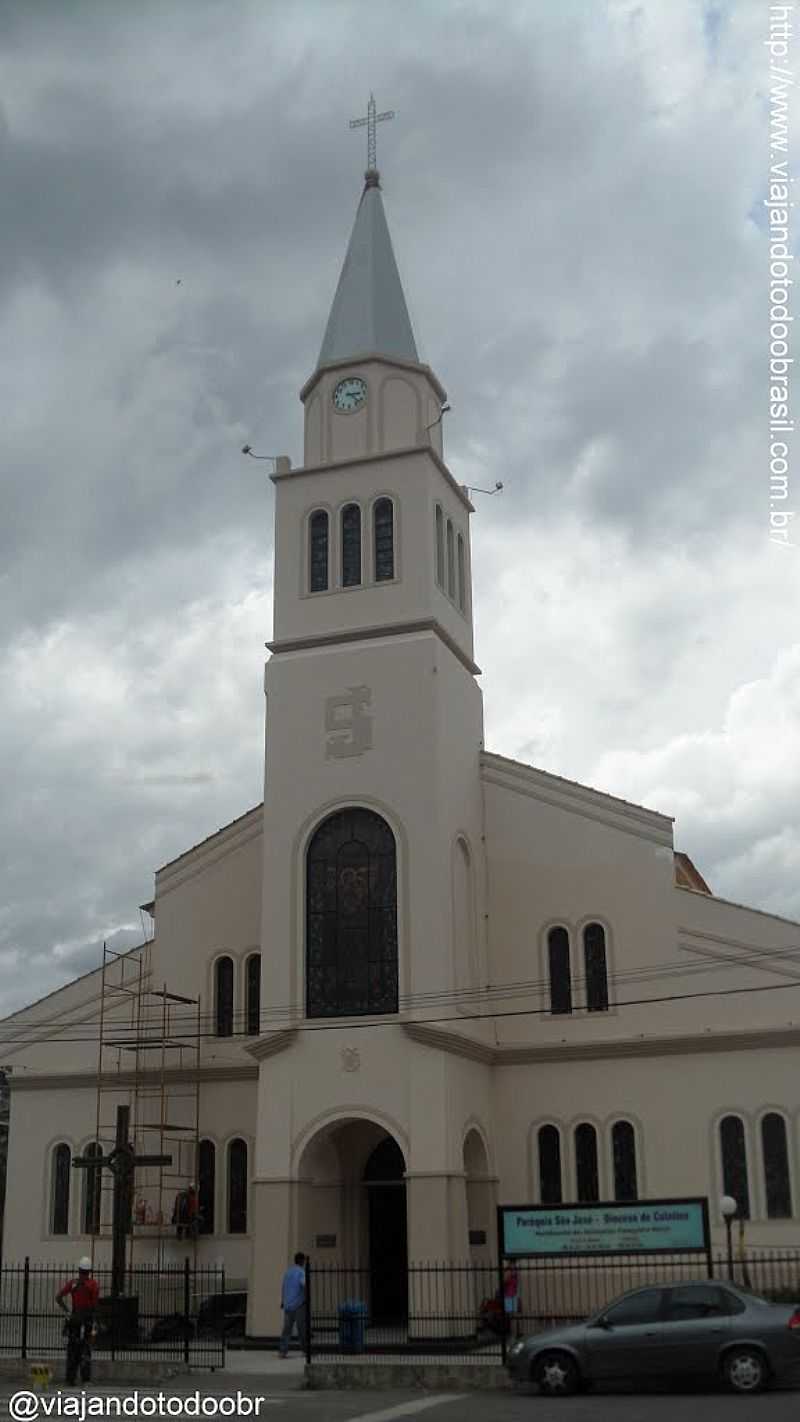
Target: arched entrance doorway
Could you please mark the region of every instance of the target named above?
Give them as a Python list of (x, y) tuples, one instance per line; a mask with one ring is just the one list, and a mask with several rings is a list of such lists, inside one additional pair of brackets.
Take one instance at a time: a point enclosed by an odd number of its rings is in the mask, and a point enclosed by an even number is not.
[(395, 1140), (388, 1135), (372, 1151), (366, 1163), (363, 1179), (367, 1190), (371, 1311), (374, 1321), (380, 1323), (399, 1322), (407, 1318), (408, 1307), (407, 1236), (407, 1213), (404, 1157)]
[(407, 1314), (408, 1287), (405, 1158), (396, 1140), (377, 1121), (349, 1118), (323, 1126), (304, 1147), (296, 1169), (300, 1188), (299, 1247), (308, 1251), (319, 1266), (329, 1265), (358, 1270), (358, 1289), (369, 1295), (370, 1316), (378, 1323), (401, 1321)]

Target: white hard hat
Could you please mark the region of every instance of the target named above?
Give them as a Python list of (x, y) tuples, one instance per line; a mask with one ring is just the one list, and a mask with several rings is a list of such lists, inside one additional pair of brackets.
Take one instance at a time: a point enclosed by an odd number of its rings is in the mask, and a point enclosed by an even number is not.
[(79, 1260), (78, 1267), (79, 1271), (91, 1271), (91, 1260), (88, 1256), (84, 1256)]

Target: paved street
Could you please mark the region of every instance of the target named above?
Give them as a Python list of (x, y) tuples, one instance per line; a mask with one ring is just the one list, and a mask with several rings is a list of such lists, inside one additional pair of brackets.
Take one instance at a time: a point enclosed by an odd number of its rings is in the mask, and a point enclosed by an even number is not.
[[(204, 1373), (137, 1390), (140, 1399), (148, 1399), (138, 1416), (149, 1417), (159, 1392), (173, 1398), (199, 1393), (208, 1398), (234, 1397), (238, 1391), (251, 1398), (263, 1398), (258, 1415), (280, 1422), (396, 1422), (419, 1417), (424, 1422), (673, 1422), (678, 1414), (682, 1422), (730, 1422), (732, 1416), (751, 1422), (796, 1422), (800, 1395), (797, 1390), (782, 1390), (751, 1398), (737, 1398), (718, 1392), (672, 1391), (634, 1395), (610, 1390), (569, 1399), (551, 1400), (539, 1398), (533, 1390), (526, 1393), (427, 1393), (402, 1390), (365, 1392), (345, 1391), (310, 1392), (302, 1389), (302, 1367), (298, 1360), (282, 1365), (272, 1362), (264, 1375), (230, 1370), (213, 1374)], [(129, 1399), (134, 1389), (97, 1385), (86, 1396)], [(0, 1389), (0, 1419), (10, 1418), (9, 1402), (16, 1389), (6, 1382)], [(63, 1391), (61, 1400), (81, 1395), (79, 1390)], [(51, 1405), (58, 1391), (53, 1388), (43, 1395)], [(47, 1416), (43, 1405), (38, 1417)]]

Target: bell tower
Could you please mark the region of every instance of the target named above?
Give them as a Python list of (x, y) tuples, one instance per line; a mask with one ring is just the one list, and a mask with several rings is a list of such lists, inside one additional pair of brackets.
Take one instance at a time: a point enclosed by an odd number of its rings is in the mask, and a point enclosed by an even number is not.
[[(440, 1257), (443, 1240), (458, 1260), (467, 1250), (465, 1205), (454, 1206), (448, 1070), (412, 1038), (410, 1023), (464, 1008), (463, 1032), (479, 1035), (470, 994), (485, 980), (483, 832), (480, 762), (484, 721), (473, 648), (468, 497), (443, 458), (441, 413), (446, 394), (434, 371), (420, 361), (384, 213), (378, 172), (370, 166), (315, 370), (301, 390), (305, 422), (304, 463), (294, 469), (283, 459), (275, 474), (274, 631), (265, 675), (266, 723), (261, 1000), (280, 1009), (286, 1029), (266, 1034), (252, 1050), (259, 1061), (258, 1133), (254, 1187), (263, 1240), (251, 1290), (251, 1318), (268, 1318), (285, 1255), (321, 1234), (363, 1258), (365, 1222), (357, 1226), (323, 1136), (334, 1119), (354, 1133), (393, 1133), (405, 1167), (409, 1259)], [(333, 1169), (338, 1189), (316, 1188)]]

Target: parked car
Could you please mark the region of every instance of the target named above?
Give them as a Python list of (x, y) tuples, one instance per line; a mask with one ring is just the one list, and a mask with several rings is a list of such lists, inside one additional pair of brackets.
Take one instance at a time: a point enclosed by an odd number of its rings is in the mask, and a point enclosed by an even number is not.
[(737, 1393), (752, 1393), (800, 1368), (800, 1305), (770, 1302), (731, 1283), (706, 1281), (643, 1288), (626, 1293), (580, 1324), (548, 1330), (516, 1341), (508, 1351), (508, 1368), (515, 1381), (535, 1382), (546, 1395), (563, 1396), (598, 1381), (696, 1377), (722, 1381)]

